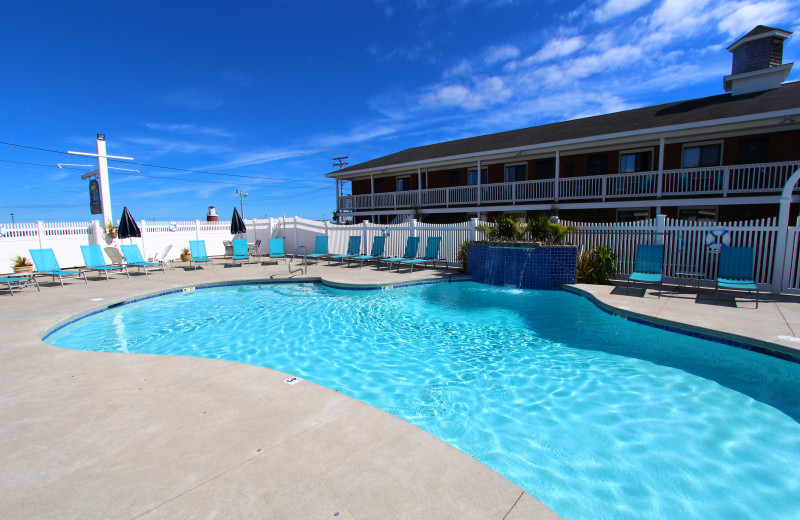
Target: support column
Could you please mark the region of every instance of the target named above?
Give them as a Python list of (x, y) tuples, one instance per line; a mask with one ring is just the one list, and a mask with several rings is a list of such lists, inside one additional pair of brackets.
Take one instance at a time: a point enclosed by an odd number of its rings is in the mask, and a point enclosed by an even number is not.
[[(481, 192), (482, 164), (480, 158), (477, 162), (477, 205), (481, 205)], [(487, 178), (488, 176), (488, 170), (487, 172)]]
[(659, 141), (659, 156), (658, 165), (657, 188), (657, 198), (662, 198), (663, 174), (663, 167), (665, 148), (665, 138), (661, 137)]
[(556, 203), (559, 199), (559, 190), (560, 168), (560, 151), (556, 149), (555, 156), (555, 165), (554, 188), (554, 200)]

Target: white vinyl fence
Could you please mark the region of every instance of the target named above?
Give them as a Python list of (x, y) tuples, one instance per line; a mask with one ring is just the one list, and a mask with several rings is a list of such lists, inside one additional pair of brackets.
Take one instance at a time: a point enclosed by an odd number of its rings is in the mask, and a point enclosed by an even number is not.
[[(599, 224), (595, 223), (562, 222), (578, 229), (567, 237), (566, 242), (587, 250), (600, 246), (610, 247), (618, 256), (618, 272), (624, 276), (632, 272), (637, 243), (663, 243), (665, 247), (665, 277), (676, 282), (691, 272), (693, 278), (710, 285), (716, 276), (718, 250), (707, 245), (708, 239), (725, 232), (730, 238), (730, 245), (752, 247), (756, 252), (754, 279), (766, 289), (800, 294), (800, 223), (785, 230), (787, 236), (783, 258), (774, 257), (782, 251), (777, 242), (781, 233), (775, 219), (739, 222), (707, 223), (679, 221), (660, 215), (655, 219), (626, 223)], [(314, 251), (316, 236), (329, 236), (329, 253), (345, 253), (350, 235), (361, 235), (361, 253), (370, 254), (374, 237), (382, 235), (387, 236), (384, 255), (402, 256), (408, 236), (421, 237), (418, 255), (424, 254), (427, 237), (441, 236), (440, 256), (452, 266), (458, 265), (457, 258), (459, 247), (463, 242), (482, 238), (477, 219), (455, 224), (427, 224), (412, 220), (401, 224), (381, 225), (368, 222), (351, 225), (343, 225), (294, 217), (246, 220), (246, 239), (252, 243), (260, 241), (259, 255), (269, 254), (269, 238), (283, 238), (286, 254), (291, 255), (304, 245), (306, 254)], [(84, 266), (79, 246), (83, 244), (99, 244), (104, 247), (121, 245), (119, 239), (107, 239), (98, 221), (85, 222), (0, 224), (0, 274), (12, 272), (10, 257), (18, 255), (29, 256), (28, 249), (53, 248), (62, 268)], [(175, 259), (191, 240), (205, 240), (209, 256), (221, 256), (225, 253), (223, 241), (235, 238), (230, 232), (230, 221), (210, 222), (196, 220), (163, 222), (139, 221), (143, 237), (121, 242), (138, 244), (146, 257), (151, 257), (168, 245), (173, 245), (169, 258)]]
[(703, 223), (674, 220), (661, 215), (657, 218), (628, 223), (599, 224), (568, 222), (563, 223), (579, 229), (568, 238), (569, 242), (587, 250), (600, 246), (608, 247), (617, 254), (617, 269), (620, 274), (627, 275), (632, 272), (637, 244), (663, 243), (665, 247), (664, 277), (675, 282), (686, 278), (688, 273), (691, 278), (710, 284), (715, 280), (719, 249), (708, 244), (721, 241), (723, 233), (729, 236), (729, 246), (752, 247), (755, 251), (754, 279), (765, 289), (770, 288), (775, 278), (774, 266), (786, 264), (782, 291), (800, 293), (800, 281), (797, 276), (798, 236), (798, 227), (789, 227), (786, 258), (776, 264), (775, 255), (779, 229), (775, 218), (741, 222)]

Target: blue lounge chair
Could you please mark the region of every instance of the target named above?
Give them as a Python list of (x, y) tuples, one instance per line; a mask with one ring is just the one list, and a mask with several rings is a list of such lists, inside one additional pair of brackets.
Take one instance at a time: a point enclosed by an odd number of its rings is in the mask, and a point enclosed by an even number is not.
[(126, 261), (128, 267), (135, 267), (143, 269), (146, 275), (149, 270), (162, 270), (165, 274), (165, 269), (163, 264), (159, 262), (149, 262), (145, 261), (137, 245), (132, 244), (130, 245), (121, 245), (121, 249)]
[(238, 260), (244, 261), (245, 260), (249, 261), (249, 250), (248, 245), (246, 239), (233, 239), (232, 242), (232, 259), (234, 263)]
[(286, 257), (284, 247), (284, 238), (270, 238), (270, 247), (269, 256), (270, 260), (275, 259), (276, 263), (278, 258), (283, 258), (286, 263)]
[(356, 256), (360, 255), (361, 235), (354, 235), (349, 237), (347, 254), (331, 255), (328, 258), (329, 261), (339, 259), (343, 265), (345, 259), (349, 259)]
[(48, 276), (52, 276), (54, 280), (57, 276), (63, 288), (63, 278), (68, 278), (72, 277), (79, 278), (83, 278), (85, 283), (88, 283), (86, 279), (86, 274), (82, 271), (70, 271), (62, 270), (59, 265), (52, 248), (34, 249), (29, 250), (36, 269), (36, 275)]
[(402, 260), (399, 262), (398, 269), (399, 270), (401, 265), (410, 265), (410, 272), (413, 272), (414, 264), (432, 262), (434, 268), (437, 260), (446, 260), (438, 258), (441, 240), (441, 237), (428, 237), (426, 244), (426, 249), (425, 256), (421, 258)]
[(81, 245), (81, 250), (87, 269), (93, 271), (105, 274), (108, 282), (110, 274), (125, 274), (129, 279), (129, 273), (126, 265), (107, 265), (100, 245), (94, 245)]
[(11, 295), (14, 296), (13, 288), (19, 289), (26, 286), (33, 285), (40, 291), (40, 288), (33, 274), (27, 274), (16, 276), (0, 277), (0, 284), (5, 283)]
[(715, 296), (715, 303), (718, 303), (719, 288), (723, 288), (739, 290), (756, 291), (755, 304), (758, 309), (759, 289), (753, 278), (754, 258), (754, 249), (751, 247), (733, 247), (725, 246), (720, 248), (718, 274), (716, 279)]
[(373, 244), (371, 252), (369, 255), (364, 255), (356, 256), (349, 259), (352, 260), (360, 260), (360, 267), (362, 267), (364, 261), (376, 260), (380, 260), (383, 255), (384, 250), (385, 246), (385, 236), (375, 236), (373, 240)]
[(658, 284), (659, 288), (659, 298), (660, 298), (662, 287), (662, 277), (664, 253), (664, 245), (659, 245), (637, 244), (636, 255), (634, 267), (634, 271), (629, 277), (628, 282), (633, 281), (635, 286), (635, 282), (651, 283)]
[(328, 235), (315, 236), (315, 248), (314, 253), (306, 255), (306, 260), (311, 258), (315, 259), (315, 264), (319, 258), (328, 257)]
[(391, 270), (392, 264), (396, 262), (400, 262), (404, 260), (411, 260), (416, 258), (420, 239), (419, 237), (408, 237), (404, 255), (403, 257), (387, 258), (381, 259), (381, 262), (387, 262), (389, 266), (389, 270)]
[(190, 246), (190, 250), (191, 256), (190, 265), (194, 264), (195, 271), (200, 263), (210, 263), (210, 265), (214, 266), (213, 261), (207, 256), (205, 244), (204, 240), (189, 241)]

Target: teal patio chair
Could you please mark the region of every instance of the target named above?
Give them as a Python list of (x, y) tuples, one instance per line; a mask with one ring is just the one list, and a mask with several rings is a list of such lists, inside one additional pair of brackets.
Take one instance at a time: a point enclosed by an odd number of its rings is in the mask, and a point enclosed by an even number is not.
[(232, 242), (232, 258), (234, 265), (238, 259), (242, 261), (247, 260), (249, 264), (249, 251), (248, 244), (246, 239), (233, 239)]
[(63, 287), (63, 278), (83, 278), (85, 283), (88, 283), (85, 273), (81, 270), (75, 271), (62, 270), (59, 265), (52, 248), (34, 249), (29, 250), (36, 269), (35, 275), (48, 276), (52, 276), (54, 280), (57, 276), (62, 287)]
[[(404, 255), (402, 257), (388, 258), (381, 259), (381, 262), (387, 262), (390, 270), (391, 270), (392, 264), (396, 262), (398, 263), (404, 260), (409, 260), (416, 259), (417, 255), (418, 246), (419, 246), (420, 237), (408, 237)], [(399, 265), (398, 268), (399, 271)]]
[(129, 273), (126, 265), (107, 265), (100, 245), (81, 245), (81, 250), (87, 270), (105, 274), (107, 281), (109, 280), (109, 275), (118, 274), (125, 274), (129, 279)]
[(360, 255), (361, 235), (354, 235), (349, 237), (348, 248), (346, 254), (332, 255), (328, 256), (329, 265), (331, 260), (340, 259), (342, 266), (345, 259), (349, 259), (356, 256)]
[(284, 248), (284, 238), (270, 238), (270, 247), (269, 256), (270, 260), (275, 259), (277, 265), (277, 258), (283, 258), (286, 263), (286, 256)]
[(414, 265), (420, 263), (426, 264), (432, 262), (434, 269), (437, 260), (446, 260), (439, 257), (439, 252), (441, 240), (441, 237), (428, 237), (426, 244), (425, 256), (421, 258), (402, 260), (399, 262), (398, 271), (402, 265), (410, 265), (410, 272), (413, 272)]
[(362, 255), (353, 257), (348, 260), (360, 260), (360, 266), (358, 267), (363, 267), (363, 262), (366, 261), (374, 260), (378, 261), (383, 256), (385, 245), (386, 236), (374, 236), (373, 243), (371, 253), (368, 255)]
[(121, 245), (121, 249), (128, 267), (136, 267), (144, 270), (146, 276), (149, 270), (161, 270), (165, 273), (164, 265), (160, 262), (149, 262), (145, 261), (137, 245), (133, 244), (129, 245)]
[(205, 243), (204, 240), (189, 241), (191, 254), (190, 265), (193, 264), (196, 271), (198, 264), (205, 263), (210, 263), (213, 269), (215, 263), (207, 256)]
[(6, 276), (0, 277), (0, 284), (5, 283), (11, 295), (14, 296), (13, 288), (19, 289), (33, 284), (40, 292), (40, 288), (33, 274), (24, 274), (26, 275), (10, 276)]
[(315, 236), (315, 248), (314, 253), (306, 255), (306, 260), (311, 258), (315, 259), (315, 263), (317, 263), (319, 258), (328, 257), (328, 236), (326, 235)]
[(645, 283), (649, 283), (658, 284), (659, 288), (658, 296), (660, 299), (662, 288), (662, 277), (664, 254), (664, 245), (659, 245), (637, 244), (636, 255), (634, 267), (634, 272), (628, 277), (628, 284), (633, 280), (634, 286), (637, 281)]
[(719, 251), (719, 264), (715, 290), (715, 303), (718, 303), (719, 288), (723, 288), (739, 290), (756, 291), (755, 302), (758, 309), (759, 289), (753, 278), (754, 258), (754, 249), (751, 247), (736, 247), (722, 246)]

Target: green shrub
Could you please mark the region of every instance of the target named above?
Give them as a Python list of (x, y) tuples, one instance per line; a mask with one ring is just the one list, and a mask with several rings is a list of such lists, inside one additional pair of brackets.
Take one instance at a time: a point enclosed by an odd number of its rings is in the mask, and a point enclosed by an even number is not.
[(592, 250), (583, 252), (578, 258), (577, 267), (577, 283), (581, 283), (601, 285), (612, 285), (611, 280), (616, 271), (616, 264), (617, 254), (607, 247), (601, 246)]

